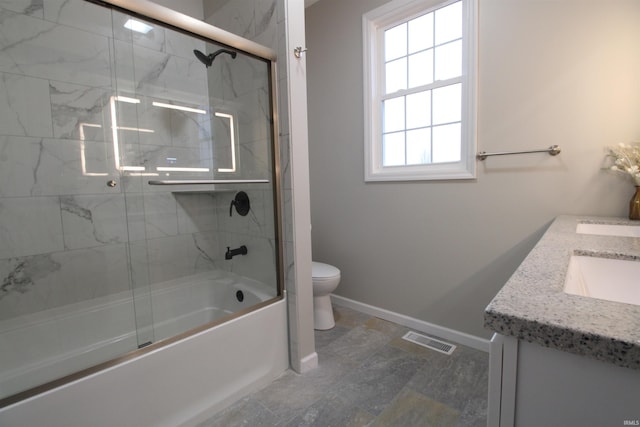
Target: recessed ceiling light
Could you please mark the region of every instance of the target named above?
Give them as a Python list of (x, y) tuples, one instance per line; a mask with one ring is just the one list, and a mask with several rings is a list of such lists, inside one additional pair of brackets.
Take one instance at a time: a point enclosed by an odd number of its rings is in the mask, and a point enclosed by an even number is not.
[(154, 28), (153, 27), (147, 24), (137, 20), (132, 19), (128, 19), (124, 25), (125, 28), (144, 34), (145, 34), (152, 30)]

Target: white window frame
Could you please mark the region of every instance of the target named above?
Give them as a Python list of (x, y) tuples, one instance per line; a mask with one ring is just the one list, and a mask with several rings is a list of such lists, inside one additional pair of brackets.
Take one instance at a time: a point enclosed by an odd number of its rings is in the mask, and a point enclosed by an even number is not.
[(364, 101), (364, 126), (365, 181), (398, 181), (472, 179), (476, 178), (476, 109), (477, 63), (477, 0), (462, 0), (463, 14), (462, 110), (461, 114), (462, 122), (461, 161), (456, 162), (393, 166), (382, 166), (382, 104), (384, 85), (384, 30), (407, 21), (413, 18), (444, 7), (459, 0), (394, 0), (362, 16), (363, 35)]

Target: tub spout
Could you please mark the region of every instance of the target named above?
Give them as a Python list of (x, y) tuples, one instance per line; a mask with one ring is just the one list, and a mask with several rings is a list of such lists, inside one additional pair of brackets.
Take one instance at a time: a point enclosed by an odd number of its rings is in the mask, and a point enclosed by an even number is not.
[(231, 250), (230, 247), (227, 247), (227, 251), (225, 254), (225, 260), (231, 260), (234, 256), (239, 255), (245, 255), (248, 253), (247, 246), (243, 245), (239, 247), (239, 248)]

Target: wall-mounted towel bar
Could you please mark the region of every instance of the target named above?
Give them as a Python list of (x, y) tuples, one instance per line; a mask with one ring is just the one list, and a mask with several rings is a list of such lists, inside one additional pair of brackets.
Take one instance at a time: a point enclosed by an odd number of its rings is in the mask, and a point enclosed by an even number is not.
[(478, 153), (476, 157), (481, 161), (486, 159), (487, 157), (492, 156), (508, 155), (517, 154), (522, 154), (535, 153), (546, 152), (553, 156), (557, 155), (562, 151), (558, 145), (553, 145), (546, 149), (536, 150), (523, 151), (501, 152), (497, 152), (489, 153), (482, 151)]
[(257, 180), (151, 180), (147, 183), (150, 185), (197, 185), (220, 184), (241, 184), (264, 183), (269, 183), (269, 180), (263, 179)]

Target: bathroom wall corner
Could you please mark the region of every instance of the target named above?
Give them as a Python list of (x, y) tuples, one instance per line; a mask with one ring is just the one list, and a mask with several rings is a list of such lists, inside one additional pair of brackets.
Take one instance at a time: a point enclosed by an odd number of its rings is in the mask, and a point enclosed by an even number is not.
[(295, 261), (293, 274), (294, 282), (289, 289), (289, 309), (290, 362), (293, 369), (300, 374), (317, 366), (317, 356), (315, 349), (313, 322), (313, 304), (311, 262), (311, 228), (307, 114), (306, 81), (306, 61), (304, 55), (297, 59), (292, 52), (295, 46), (305, 47), (305, 19), (303, 2), (284, 0), (286, 19), (285, 23), (287, 32), (284, 55), (280, 50), (279, 55), (281, 61), (286, 61), (288, 89), (288, 110), (290, 119), (288, 125), (290, 136), (290, 167), (292, 194), (293, 257)]

